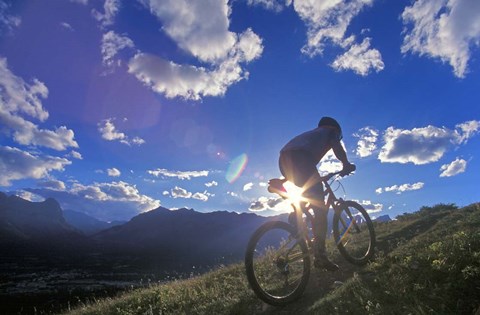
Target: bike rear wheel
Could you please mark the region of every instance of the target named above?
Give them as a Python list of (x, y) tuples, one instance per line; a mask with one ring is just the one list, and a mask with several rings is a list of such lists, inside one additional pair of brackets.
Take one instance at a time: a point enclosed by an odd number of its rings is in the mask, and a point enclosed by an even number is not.
[(287, 223), (279, 221), (272, 221), (264, 224), (254, 232), (248, 244), (245, 259), (246, 274), (251, 287), (258, 297), (269, 304), (276, 305), (285, 305), (297, 299), (303, 294), (309, 278), (310, 270), (310, 258), (307, 245), (304, 239), (298, 236), (293, 227)]
[(364, 265), (373, 257), (375, 244), (376, 242), (374, 228), (371, 220), (367, 212), (362, 206), (355, 202), (351, 201), (346, 201), (341, 206), (340, 211), (335, 212), (333, 220), (333, 231), (334, 237), (337, 247), (346, 260), (356, 265)]

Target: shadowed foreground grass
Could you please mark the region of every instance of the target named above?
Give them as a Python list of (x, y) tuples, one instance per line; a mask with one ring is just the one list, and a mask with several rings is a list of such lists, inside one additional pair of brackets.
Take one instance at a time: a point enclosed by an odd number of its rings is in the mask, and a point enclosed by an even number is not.
[[(133, 291), (116, 298), (105, 299), (71, 310), (66, 314), (471, 314), (480, 313), (480, 204), (474, 204), (458, 210), (454, 205), (439, 205), (432, 207), (424, 207), (414, 214), (406, 214), (391, 222), (376, 224), (378, 247), (376, 260), (362, 269), (346, 264), (335, 249), (329, 247), (335, 260), (341, 265), (341, 271), (334, 273), (314, 272), (304, 296), (296, 302), (282, 308), (265, 305), (255, 297), (248, 285), (242, 264), (226, 267), (195, 278), (167, 283)], [(331, 285), (337, 279), (345, 283), (336, 289)]]

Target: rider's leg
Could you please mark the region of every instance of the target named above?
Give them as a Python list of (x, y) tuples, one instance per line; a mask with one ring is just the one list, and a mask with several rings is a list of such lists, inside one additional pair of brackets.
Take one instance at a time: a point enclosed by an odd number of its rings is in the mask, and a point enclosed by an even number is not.
[(320, 183), (312, 187), (306, 194), (310, 195), (311, 202), (314, 213), (314, 220), (313, 231), (315, 239), (314, 246), (315, 262), (315, 266), (319, 268), (324, 268), (330, 271), (338, 270), (338, 265), (337, 265), (329, 260), (326, 253), (325, 243), (328, 230), (328, 216), (327, 218), (328, 210), (324, 201), (323, 183)]
[(325, 250), (325, 241), (327, 233), (327, 214), (328, 210), (325, 205), (324, 198), (323, 184), (316, 168), (316, 161), (307, 152), (301, 151), (293, 150), (291, 151), (283, 151), (280, 156), (279, 163), (281, 173), (290, 181), (296, 185), (304, 189), (304, 196), (309, 200), (314, 212), (314, 222), (312, 226), (313, 232), (315, 239), (315, 247), (316, 265), (329, 270), (335, 270), (339, 267), (328, 260)]

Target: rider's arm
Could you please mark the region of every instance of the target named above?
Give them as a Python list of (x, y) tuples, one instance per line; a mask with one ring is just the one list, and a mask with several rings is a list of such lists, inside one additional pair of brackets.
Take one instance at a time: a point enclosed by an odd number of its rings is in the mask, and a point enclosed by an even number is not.
[(339, 141), (334, 141), (332, 145), (332, 148), (334, 153), (338, 160), (339, 160), (344, 164), (342, 165), (349, 164), (350, 164), (347, 157), (346, 152), (341, 144), (341, 142)]
[(351, 164), (348, 160), (346, 152), (342, 145), (340, 141), (334, 141), (332, 147), (333, 150), (336, 157), (342, 162), (343, 166), (343, 171), (341, 172), (345, 172), (347, 174), (352, 172), (356, 169), (355, 165)]

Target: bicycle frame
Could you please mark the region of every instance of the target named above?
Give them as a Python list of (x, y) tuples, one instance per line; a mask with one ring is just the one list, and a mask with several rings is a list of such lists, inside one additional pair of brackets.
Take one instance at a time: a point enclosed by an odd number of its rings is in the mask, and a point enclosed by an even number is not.
[[(344, 201), (343, 198), (337, 198), (335, 195), (333, 190), (328, 182), (331, 178), (341, 173), (342, 172), (334, 172), (336, 173), (331, 173), (321, 178), (325, 188), (325, 196), (327, 196), (325, 204), (327, 211), (331, 208), (335, 211), (341, 211), (342, 207), (341, 206)], [(301, 221), (305, 226), (301, 229), (308, 230), (308, 221), (312, 229), (316, 228), (315, 224), (313, 224), (314, 220), (314, 215), (310, 213), (307, 201), (303, 201), (298, 204), (298, 208), (292, 201), (291, 205), (298, 218), (298, 213), (305, 214), (307, 218), (306, 222)], [(342, 219), (340, 220), (346, 229), (347, 233), (353, 227), (359, 231), (359, 228), (353, 219), (348, 226), (345, 221)], [(308, 235), (304, 235), (307, 242), (308, 247), (312, 249), (312, 239)], [(347, 214), (351, 217), (350, 210), (346, 209)], [(298, 209), (301, 212), (297, 212)], [(297, 224), (299, 222), (297, 219)]]

